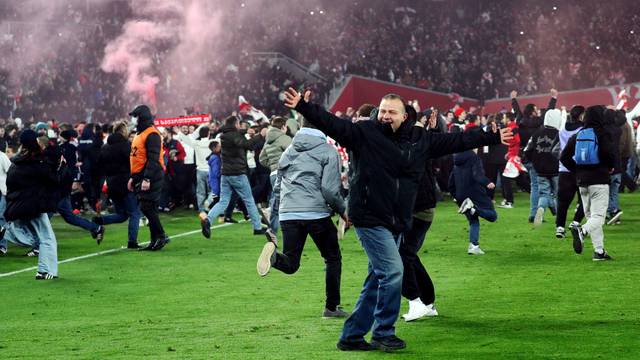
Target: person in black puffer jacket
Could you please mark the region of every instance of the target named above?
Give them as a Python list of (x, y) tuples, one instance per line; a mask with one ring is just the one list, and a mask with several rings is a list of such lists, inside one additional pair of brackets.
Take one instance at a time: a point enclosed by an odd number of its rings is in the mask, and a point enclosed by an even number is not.
[(128, 126), (126, 122), (119, 122), (114, 125), (113, 132), (107, 139), (107, 144), (102, 148), (98, 157), (97, 164), (102, 176), (106, 177), (107, 187), (107, 194), (114, 204), (116, 214), (93, 218), (93, 222), (102, 226), (115, 223), (121, 223), (128, 220), (128, 249), (134, 249), (139, 248), (137, 240), (141, 215), (137, 199), (134, 192), (129, 191), (127, 187), (127, 183), (131, 175), (129, 158), (131, 150), (131, 145), (128, 140)]
[(36, 275), (36, 280), (47, 280), (56, 278), (58, 274), (57, 253), (57, 242), (47, 213), (56, 211), (59, 194), (58, 190), (60, 161), (53, 156), (49, 157), (43, 152), (43, 148), (38, 144), (37, 135), (33, 130), (27, 129), (20, 136), (21, 150), (12, 160), (12, 164), (7, 175), (7, 207), (5, 213), (5, 217), (8, 222), (0, 232), (3, 236), (0, 240), (0, 245), (6, 248), (7, 241), (23, 246), (30, 247), (38, 254), (38, 269)]
[[(371, 120), (354, 123), (338, 118), (318, 105), (307, 102), (311, 92), (306, 92), (304, 101), (302, 95), (290, 87), (285, 94), (285, 105), (296, 110), (320, 130), (351, 151), (353, 172), (350, 181), (349, 215), (369, 259), (369, 272), (355, 309), (344, 325), (338, 348), (342, 350), (365, 350), (373, 348), (400, 349), (407, 345), (402, 340), (396, 337), (394, 325), (399, 313), (401, 297), (403, 267), (398, 248), (403, 232), (411, 226), (414, 205), (419, 182), (424, 172), (427, 160), (456, 152), (509, 140), (510, 136), (506, 132), (494, 133), (475, 132), (451, 134), (433, 134), (423, 130), (413, 131), (414, 125), (409, 118), (404, 101), (399, 95), (389, 94), (381, 99), (380, 108), (372, 113)], [(363, 336), (372, 330), (372, 345), (366, 342)]]

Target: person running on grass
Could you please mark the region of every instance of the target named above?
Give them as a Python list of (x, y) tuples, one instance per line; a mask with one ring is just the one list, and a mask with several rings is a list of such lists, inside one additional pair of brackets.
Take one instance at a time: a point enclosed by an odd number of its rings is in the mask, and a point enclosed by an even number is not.
[(454, 167), (449, 179), (449, 189), (459, 206), (458, 213), (465, 215), (469, 223), (469, 236), (468, 255), (483, 255), (484, 251), (480, 248), (479, 241), (479, 232), (480, 228), (479, 217), (491, 222), (497, 221), (497, 215), (492, 202), (487, 193), (487, 189), (495, 189), (495, 184), (485, 176), (481, 161), (474, 149), (455, 154), (454, 157)]
[(325, 261), (326, 267), (326, 300), (323, 317), (328, 318), (347, 317), (348, 313), (338, 306), (340, 302), (341, 254), (337, 236), (337, 230), (331, 219), (332, 209), (348, 222), (345, 203), (341, 195), (340, 161), (338, 153), (333, 146), (328, 144), (325, 134), (314, 128), (312, 124), (303, 120), (301, 129), (296, 133), (291, 144), (282, 155), (278, 164), (275, 194), (279, 192), (279, 219), (282, 227), (283, 245), (283, 253), (277, 253), (275, 237), (269, 237), (258, 260), (257, 271), (260, 276), (267, 276), (271, 266), (287, 274), (293, 274), (299, 269), (301, 256), (308, 234), (312, 238)]
[[(304, 98), (292, 87), (285, 92), (285, 105), (297, 111), (324, 133), (352, 152), (353, 173), (350, 182), (349, 215), (355, 226), (355, 230), (369, 258), (368, 274), (354, 311), (346, 321), (337, 348), (344, 351), (381, 349), (386, 352), (406, 348), (406, 343), (395, 335), (395, 322), (399, 314), (401, 298), (403, 266), (398, 247), (403, 232), (410, 224), (419, 180), (423, 174), (427, 159), (510, 140), (512, 136), (510, 130), (499, 131), (494, 127), (491, 133), (480, 132), (449, 134), (429, 133), (409, 122), (404, 100), (399, 95), (389, 94), (381, 99), (379, 110), (375, 111), (371, 121), (352, 122), (335, 116), (316, 104), (309, 103), (310, 91), (305, 92)], [(371, 329), (372, 333), (371, 345), (365, 341), (364, 337)]]
[(561, 155), (560, 161), (569, 170), (575, 172), (584, 209), (585, 216), (587, 220), (583, 225), (572, 227), (573, 247), (576, 254), (582, 254), (584, 239), (588, 234), (591, 238), (594, 252), (592, 259), (595, 261), (612, 260), (604, 247), (604, 236), (603, 229), (609, 198), (609, 189), (610, 175), (615, 165), (617, 146), (613, 141), (610, 133), (605, 127), (604, 115), (606, 110), (604, 106), (593, 106), (586, 109), (584, 120), (584, 128), (570, 138)]

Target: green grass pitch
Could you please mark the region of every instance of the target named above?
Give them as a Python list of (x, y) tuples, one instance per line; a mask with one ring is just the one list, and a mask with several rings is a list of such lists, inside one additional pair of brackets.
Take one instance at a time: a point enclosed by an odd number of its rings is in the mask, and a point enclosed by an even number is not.
[[(456, 214), (453, 202), (440, 203), (421, 256), (436, 285), (438, 317), (410, 323), (397, 321), (397, 335), (406, 340), (408, 347), (394, 355), (379, 353), (344, 353), (335, 349), (343, 321), (321, 319), (324, 302), (323, 262), (312, 242), (308, 241), (299, 272), (292, 276), (273, 271), (265, 278), (258, 277), (254, 268), (265, 238), (251, 235), (251, 226), (246, 223), (214, 229), (211, 240), (204, 239), (199, 232), (176, 238), (161, 252), (147, 253), (124, 250), (61, 264), (57, 281), (34, 281), (35, 270), (0, 278), (0, 359), (106, 359), (128, 358), (235, 359), (371, 359), (393, 356), (404, 359), (640, 359), (640, 238), (638, 234), (640, 207), (637, 194), (621, 194), (622, 224), (605, 228), (605, 246), (615, 260), (601, 263), (591, 261), (592, 247), (587, 239), (584, 255), (573, 254), (570, 239), (556, 240), (551, 216), (538, 230), (527, 223), (528, 200), (520, 193), (514, 209), (498, 209), (498, 223), (481, 222), (481, 244), (486, 256), (467, 256), (467, 224), (465, 218)], [(87, 233), (63, 223), (56, 217), (54, 222), (61, 260), (126, 245), (126, 225), (108, 226), (104, 242), (98, 247)], [(352, 310), (365, 276), (367, 260), (352, 230), (341, 243), (343, 252), (342, 301), (346, 310)], [(162, 219), (170, 236), (200, 229), (196, 214), (180, 211)], [(37, 260), (22, 256), (26, 250), (11, 245), (7, 256), (0, 258), (0, 274), (35, 266)], [(148, 239), (148, 228), (141, 229), (140, 242)], [(401, 314), (408, 306), (403, 298)]]

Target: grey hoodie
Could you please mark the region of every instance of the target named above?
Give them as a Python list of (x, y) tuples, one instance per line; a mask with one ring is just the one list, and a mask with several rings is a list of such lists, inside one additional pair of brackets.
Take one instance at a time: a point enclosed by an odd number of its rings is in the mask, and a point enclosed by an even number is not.
[[(306, 128), (302, 128), (295, 135), (291, 145), (285, 150), (278, 164), (278, 176), (275, 187), (280, 190), (280, 202), (279, 211), (281, 218), (287, 213), (310, 213), (325, 214), (330, 213), (332, 209), (342, 215), (345, 211), (345, 202), (340, 194), (341, 182), (339, 167), (340, 162), (337, 150), (326, 142), (326, 136), (318, 130)], [(301, 216), (300, 219), (310, 219), (305, 216)]]

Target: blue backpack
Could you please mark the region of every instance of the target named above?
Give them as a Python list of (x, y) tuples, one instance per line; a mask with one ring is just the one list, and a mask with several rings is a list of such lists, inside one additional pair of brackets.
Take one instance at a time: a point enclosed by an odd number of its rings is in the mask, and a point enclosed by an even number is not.
[(574, 157), (573, 158), (577, 165), (595, 165), (600, 163), (598, 152), (598, 140), (593, 128), (587, 128), (579, 131), (577, 135)]

